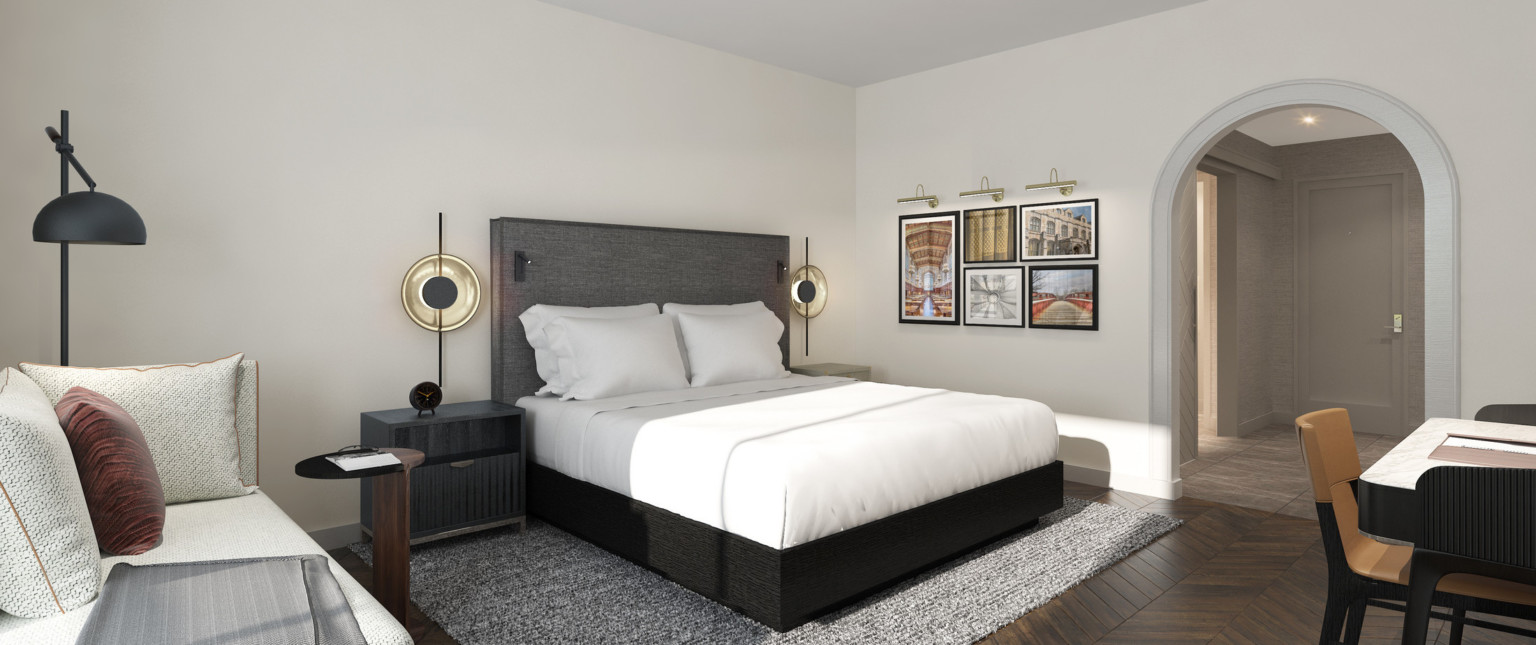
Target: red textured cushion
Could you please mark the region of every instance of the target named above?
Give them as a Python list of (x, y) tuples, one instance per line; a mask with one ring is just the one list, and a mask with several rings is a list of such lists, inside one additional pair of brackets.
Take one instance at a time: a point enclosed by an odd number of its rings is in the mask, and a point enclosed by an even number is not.
[(89, 513), (100, 548), (115, 555), (138, 555), (159, 544), (165, 518), (165, 503), (161, 484), (146, 441), (137, 423), (123, 408), (103, 395), (81, 387), (73, 387), (62, 396), (55, 409), (70, 445), (81, 480)]

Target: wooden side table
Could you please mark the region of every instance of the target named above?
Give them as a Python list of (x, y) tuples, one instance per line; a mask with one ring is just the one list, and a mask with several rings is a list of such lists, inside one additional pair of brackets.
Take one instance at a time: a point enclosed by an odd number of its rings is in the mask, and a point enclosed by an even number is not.
[(394, 454), (402, 464), (351, 471), (344, 470), (325, 459), (325, 455), (308, 458), (295, 465), (295, 473), (302, 477), (316, 479), (349, 479), (372, 478), (372, 513), (374, 520), (373, 543), (373, 595), (409, 632), (410, 574), (409, 552), (410, 500), (409, 486), (411, 469), (422, 464), (426, 458), (420, 450), (381, 447), (381, 451)]
[(792, 373), (813, 376), (840, 376), (865, 381), (872, 381), (871, 370), (869, 366), (836, 363), (818, 363), (820, 364), (797, 365), (789, 368)]

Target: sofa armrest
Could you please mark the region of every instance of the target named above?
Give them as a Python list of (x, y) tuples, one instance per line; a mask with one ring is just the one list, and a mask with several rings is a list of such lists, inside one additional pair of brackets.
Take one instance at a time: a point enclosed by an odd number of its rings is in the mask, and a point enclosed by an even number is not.
[(256, 360), (247, 359), (241, 361), (237, 369), (236, 396), (236, 428), (238, 443), (240, 476), (243, 484), (247, 486), (259, 486), (259, 366)]

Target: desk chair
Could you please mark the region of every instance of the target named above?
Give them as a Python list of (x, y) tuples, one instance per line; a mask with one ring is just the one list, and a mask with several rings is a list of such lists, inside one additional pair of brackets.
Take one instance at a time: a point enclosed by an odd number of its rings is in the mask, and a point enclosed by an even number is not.
[[(1368, 605), (1405, 612), (1413, 547), (1390, 545), (1359, 533), (1356, 483), (1362, 471), (1347, 410), (1336, 408), (1309, 413), (1296, 419), (1296, 427), (1311, 479), (1329, 572), (1328, 595), (1319, 642), (1326, 645), (1339, 643), (1342, 630), (1344, 643), (1357, 644)], [(1453, 608), (1453, 615), (1430, 611), (1425, 615), (1452, 621), (1451, 643), (1459, 643), (1463, 625), (1477, 625), (1508, 632), (1506, 627), (1464, 617), (1467, 610), (1518, 616), (1523, 601), (1536, 602), (1536, 591), (1511, 592), (1503, 584), (1485, 585), (1486, 579), (1474, 576), (1456, 576), (1443, 581), (1438, 591), (1431, 589), (1431, 604)]]
[(1536, 404), (1495, 404), (1484, 406), (1475, 415), (1474, 420), (1500, 423), (1536, 426)]

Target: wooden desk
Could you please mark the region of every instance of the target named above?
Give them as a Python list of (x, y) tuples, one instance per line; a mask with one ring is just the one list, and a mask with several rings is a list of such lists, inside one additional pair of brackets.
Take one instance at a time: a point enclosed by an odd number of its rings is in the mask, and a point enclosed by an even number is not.
[(1506, 424), (1457, 419), (1433, 418), (1428, 420), (1361, 475), (1358, 484), (1359, 525), (1361, 533), (1390, 543), (1411, 544), (1417, 539), (1419, 530), (1419, 502), (1415, 490), (1418, 478), (1430, 468), (1449, 465), (1466, 466), (1470, 464), (1430, 459), (1429, 454), (1442, 443), (1449, 434), (1458, 434), (1536, 442), (1536, 426)]
[(316, 479), (348, 479), (370, 477), (372, 481), (372, 511), (375, 522), (373, 545), (373, 595), (409, 632), (411, 627), (408, 621), (410, 603), (409, 592), (410, 575), (409, 554), (410, 505), (409, 478), (411, 469), (424, 463), (424, 455), (421, 451), (395, 448), (381, 448), (381, 451), (393, 453), (402, 464), (352, 471), (346, 471), (326, 460), (323, 455), (304, 460), (295, 465), (296, 475)]

